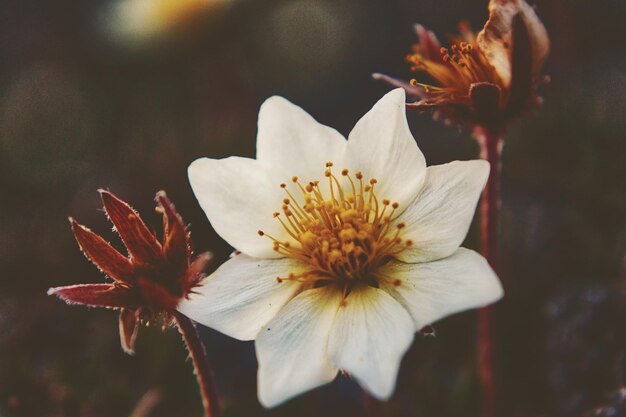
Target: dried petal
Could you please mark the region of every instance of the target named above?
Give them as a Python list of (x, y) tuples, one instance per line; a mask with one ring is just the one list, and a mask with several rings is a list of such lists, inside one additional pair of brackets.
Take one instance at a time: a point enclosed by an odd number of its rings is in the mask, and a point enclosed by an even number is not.
[(441, 45), (436, 36), (432, 31), (428, 30), (423, 26), (419, 24), (415, 24), (414, 29), (419, 38), (419, 45), (422, 52), (425, 58), (434, 62), (442, 64), (444, 63), (441, 52), (440, 53)]
[(395, 87), (403, 88), (406, 92), (407, 96), (411, 98), (416, 100), (421, 99), (425, 97), (425, 92), (423, 87), (419, 86), (412, 85), (411, 83), (382, 74), (378, 73), (373, 73), (372, 78), (376, 80), (380, 80), (386, 82)]
[(189, 265), (191, 254), (189, 239), (189, 234), (186, 229), (181, 217), (176, 211), (174, 206), (166, 195), (164, 191), (159, 191), (156, 196), (156, 200), (163, 211), (163, 225), (164, 229), (163, 248), (163, 255), (167, 263), (173, 265), (177, 271), (184, 272)]
[(55, 295), (70, 304), (77, 304), (96, 307), (119, 308), (138, 305), (138, 301), (130, 289), (112, 284), (81, 284), (69, 286), (50, 288), (47, 295)]
[(119, 316), (119, 329), (121, 346), (125, 353), (130, 354), (134, 354), (134, 348), (139, 326), (139, 322), (136, 310), (122, 309)]
[(431, 337), (436, 337), (436, 332), (435, 328), (431, 325), (426, 325), (426, 326), (422, 328), (419, 332), (424, 336)]
[(537, 75), (549, 51), (549, 42), (546, 30), (532, 7), (522, 0), (491, 0), (489, 6), (489, 19), (477, 37), (477, 43), (506, 86), (510, 85), (512, 77), (512, 50), (518, 46), (514, 46), (514, 19), (518, 14), (528, 33), (532, 73)]
[(135, 210), (126, 203), (107, 191), (99, 189), (105, 210), (127, 248), (130, 256), (134, 262), (141, 264), (148, 264), (157, 262), (162, 260), (161, 245), (147, 227)]
[(69, 218), (71, 223), (75, 238), (84, 254), (104, 273), (114, 280), (123, 283), (130, 283), (132, 280), (133, 267), (129, 260), (112, 247), (109, 243), (86, 227), (77, 223), (73, 218)]
[(192, 289), (197, 286), (204, 276), (204, 273), (208, 264), (212, 258), (212, 254), (207, 252), (200, 255), (196, 258), (194, 260), (189, 267), (186, 275), (184, 279), (183, 286), (187, 291), (193, 291)]
[(512, 75), (510, 89), (509, 101), (507, 111), (512, 114), (520, 113), (531, 103), (535, 93), (535, 83), (532, 64), (530, 41), (530, 37), (526, 26), (523, 22), (521, 17), (518, 14), (514, 19), (513, 42), (515, 46), (512, 57)]

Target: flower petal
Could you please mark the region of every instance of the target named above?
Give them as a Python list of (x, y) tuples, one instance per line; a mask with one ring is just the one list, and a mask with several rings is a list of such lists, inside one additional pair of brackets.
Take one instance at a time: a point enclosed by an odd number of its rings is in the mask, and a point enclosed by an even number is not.
[(376, 186), (378, 198), (385, 198), (398, 202), (403, 210), (414, 199), (423, 183), (426, 172), (426, 165), (424, 157), (410, 131), (406, 118), (404, 90), (399, 88), (388, 93), (375, 104), (372, 109), (359, 120), (349, 135), (346, 158), (351, 169), (356, 171), (361, 170), (366, 179), (375, 178), (379, 181)]
[(342, 294), (337, 288), (329, 286), (304, 291), (288, 303), (280, 313), (261, 330), (255, 342), (259, 365), (258, 376), (258, 396), (262, 405), (269, 408), (277, 405), (294, 396), (332, 381), (337, 374), (337, 370), (328, 359), (327, 344), (333, 322), (341, 301)]
[(298, 261), (287, 258), (271, 260), (257, 259), (240, 253), (222, 265), (198, 287), (194, 289), (187, 300), (182, 299), (176, 309), (193, 320), (240, 340), (252, 340), (263, 326), (275, 316), (278, 312), (301, 288), (301, 284), (291, 281), (277, 282), (276, 277), (285, 277), (291, 272), (296, 273), (304, 267)]
[(395, 257), (403, 262), (425, 262), (442, 258), (450, 255), (459, 247), (466, 235), (472, 220), (478, 199), (487, 179), (489, 171), (489, 164), (481, 159), (472, 161), (456, 161), (445, 164), (428, 167), (425, 184), (414, 202), (398, 217), (397, 222), (405, 223), (405, 231), (402, 235), (402, 239), (411, 240), (413, 244)]
[(230, 157), (220, 160), (204, 158), (195, 161), (188, 167), (188, 176), (195, 195), (216, 232), (233, 247), (249, 255), (261, 258), (272, 258), (281, 257), (273, 249), (271, 241), (266, 237), (262, 237), (257, 234), (260, 229), (282, 241), (285, 234), (279, 223), (272, 217), (272, 213), (279, 209), (284, 196), (283, 191), (267, 170), (256, 161), (252, 159), (237, 157)]
[(319, 179), (323, 176), (326, 162), (331, 161), (338, 163), (342, 162), (347, 143), (344, 137), (334, 129), (319, 123), (305, 111), (284, 98), (277, 96), (273, 96), (265, 101), (260, 109), (258, 119), (257, 160), (265, 166), (281, 173), (283, 177), (282, 182), (286, 182), (293, 176), (298, 176), (308, 181)]
[(531, 50), (529, 55), (532, 61), (532, 69), (534, 74), (538, 73), (549, 52), (549, 39), (545, 28), (532, 7), (523, 0), (491, 0), (489, 4), (489, 19), (482, 30), (477, 36), (477, 43), (506, 86), (510, 85), (512, 73), (512, 50), (517, 46), (513, 44), (514, 34), (514, 21), (517, 15), (522, 21), (528, 34), (528, 39)]
[(494, 302), (501, 298), (503, 294), (502, 286), (496, 275), (487, 262), (479, 253), (460, 247), (453, 255), (437, 261), (417, 264), (409, 264), (393, 260), (379, 269), (378, 274), (387, 278), (380, 280), (380, 288), (386, 291), (402, 304), (411, 314), (415, 323), (415, 331), (446, 316), (469, 309), (483, 306)]
[(403, 355), (411, 345), (415, 329), (410, 315), (402, 306), (387, 293), (379, 289), (367, 286), (353, 288), (338, 312), (329, 338), (329, 350), (331, 361), (338, 367), (346, 371), (374, 396), (379, 399), (386, 400), (393, 394), (400, 363)]

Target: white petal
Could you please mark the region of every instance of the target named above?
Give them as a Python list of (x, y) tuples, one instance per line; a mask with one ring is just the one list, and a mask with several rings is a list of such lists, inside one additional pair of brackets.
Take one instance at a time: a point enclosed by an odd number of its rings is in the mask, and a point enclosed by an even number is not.
[(259, 366), (258, 373), (258, 398), (264, 407), (273, 407), (292, 397), (332, 381), (337, 374), (337, 370), (328, 359), (327, 348), (329, 333), (341, 300), (341, 292), (332, 286), (303, 291), (285, 306), (276, 317), (261, 330), (255, 343)]
[(408, 312), (388, 294), (379, 289), (367, 286), (354, 288), (338, 311), (329, 340), (329, 349), (331, 361), (338, 367), (346, 371), (376, 398), (386, 401), (393, 393), (399, 367), (402, 357), (411, 344), (415, 331), (413, 322)]
[(424, 157), (417, 145), (409, 129), (406, 117), (405, 104), (405, 93), (403, 89), (395, 89), (388, 93), (376, 103), (372, 109), (360, 119), (349, 135), (346, 157), (350, 169), (354, 171), (361, 170), (367, 182), (371, 178), (377, 178), (376, 188), (379, 199), (385, 198), (399, 203), (402, 210), (406, 208), (418, 193), (426, 173), (426, 165)]
[(202, 158), (192, 162), (188, 169), (189, 180), (194, 193), (215, 231), (232, 246), (249, 255), (262, 258), (280, 257), (273, 249), (272, 242), (266, 237), (258, 236), (258, 229), (283, 240), (285, 234), (279, 223), (272, 217), (272, 213), (279, 209), (284, 196), (279, 183), (273, 179), (272, 175), (255, 160), (241, 157), (230, 157), (225, 159), (216, 159)]
[(424, 262), (443, 258), (450, 255), (460, 246), (468, 231), (482, 189), (483, 189), (489, 173), (489, 163), (479, 160), (472, 161), (456, 161), (446, 164), (428, 167), (424, 186), (418, 196), (408, 208), (398, 217), (397, 222), (404, 222), (406, 226), (402, 238), (413, 241), (413, 245), (396, 256), (399, 260), (406, 262)]
[(273, 96), (265, 101), (261, 107), (258, 119), (257, 160), (271, 169), (281, 173), (283, 177), (282, 182), (288, 182), (293, 175), (303, 178), (306, 182), (317, 179), (322, 179), (326, 162), (331, 161), (341, 164), (343, 159), (347, 143), (344, 137), (334, 129), (319, 123), (304, 110), (279, 96)]
[(409, 264), (393, 260), (379, 269), (378, 274), (388, 277), (387, 281), (380, 280), (380, 288), (388, 292), (406, 308), (411, 314), (415, 323), (415, 331), (446, 316), (469, 309), (484, 306), (500, 299), (503, 295), (503, 290), (499, 280), (487, 262), (479, 253), (460, 247), (453, 255), (437, 261), (417, 264)]
[(302, 286), (292, 281), (277, 282), (276, 277), (285, 277), (291, 272), (295, 273), (302, 270), (303, 266), (296, 261), (288, 258), (267, 260), (253, 258), (241, 253), (227, 261), (205, 280), (201, 287), (194, 289), (197, 294), (191, 294), (188, 300), (182, 300), (178, 307), (179, 311), (195, 321), (240, 340), (252, 340), (266, 323), (271, 320), (286, 303), (295, 296)]

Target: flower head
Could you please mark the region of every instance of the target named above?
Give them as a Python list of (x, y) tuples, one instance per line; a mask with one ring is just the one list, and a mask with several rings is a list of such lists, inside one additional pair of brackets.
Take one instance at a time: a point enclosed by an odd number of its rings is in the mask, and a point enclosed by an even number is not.
[(74, 235), (85, 256), (113, 281), (112, 283), (94, 284), (83, 284), (52, 288), (47, 292), (73, 304), (119, 309), (120, 336), (123, 349), (132, 354), (139, 324), (152, 322), (157, 319), (167, 326), (172, 320), (171, 314), (182, 300), (188, 297), (204, 276), (203, 272), (210, 257), (208, 253), (192, 258), (189, 235), (181, 218), (164, 192), (156, 194), (157, 209), (163, 216), (163, 238), (161, 242), (149, 230), (135, 210), (108, 191), (99, 190), (105, 211), (128, 250), (128, 257), (124, 256), (97, 234), (70, 218)]
[(260, 107), (256, 159), (233, 157), (219, 160), (203, 158), (196, 161), (188, 168), (192, 188), (215, 230), (240, 253), (218, 268), (188, 300), (180, 303), (179, 310), (191, 318), (241, 340), (255, 340), (259, 364), (258, 385), (260, 402), (269, 407), (334, 379), (340, 369), (349, 374), (377, 398), (386, 399), (392, 395), (401, 358), (410, 345), (417, 330), (449, 314), (493, 302), (503, 295), (499, 281), (485, 260), (475, 252), (459, 247), (465, 236), (490, 168), (485, 161), (458, 161), (428, 168), (409, 130), (404, 109), (405, 93), (401, 88), (387, 94), (356, 125), (347, 139), (333, 129), (319, 124), (303, 110), (280, 97), (271, 97)]
[(433, 32), (420, 25), (414, 26), (420, 41), (407, 57), (412, 71), (425, 73), (435, 81), (434, 85), (421, 83), (413, 79), (408, 83), (380, 74), (374, 74), (375, 78), (385, 80), (393, 85), (405, 88), (409, 95), (417, 100), (407, 106), (419, 110), (435, 110), (447, 120), (464, 123), (498, 131), (510, 120), (537, 102), (536, 89), (541, 80), (540, 71), (549, 51), (549, 40), (545, 28), (532, 8), (523, 0), (491, 0), (489, 4), (489, 18), (481, 32), (476, 36), (466, 23), (459, 24), (460, 35), (454, 38), (450, 48), (442, 47)]

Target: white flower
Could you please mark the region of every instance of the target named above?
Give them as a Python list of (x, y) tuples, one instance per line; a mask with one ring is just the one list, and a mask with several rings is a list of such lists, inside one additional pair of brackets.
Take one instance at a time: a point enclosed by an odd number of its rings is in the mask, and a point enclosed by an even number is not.
[(347, 141), (336, 130), (320, 124), (300, 108), (279, 97), (271, 97), (261, 107), (258, 123), (257, 159), (234, 157), (218, 160), (205, 158), (194, 161), (188, 169), (192, 188), (215, 230), (230, 244), (241, 252), (217, 269), (188, 301), (181, 302), (179, 310), (194, 320), (241, 340), (255, 340), (258, 360), (258, 393), (261, 403), (269, 408), (301, 393), (334, 380), (339, 369), (347, 372), (378, 399), (388, 399), (393, 392), (400, 362), (418, 330), (446, 315), (494, 302), (502, 296), (502, 286), (484, 258), (471, 250), (459, 248), (466, 234), (490, 167), (485, 161), (459, 161), (428, 167), (409, 130), (404, 109), (404, 91), (398, 88), (384, 96), (354, 127)]

